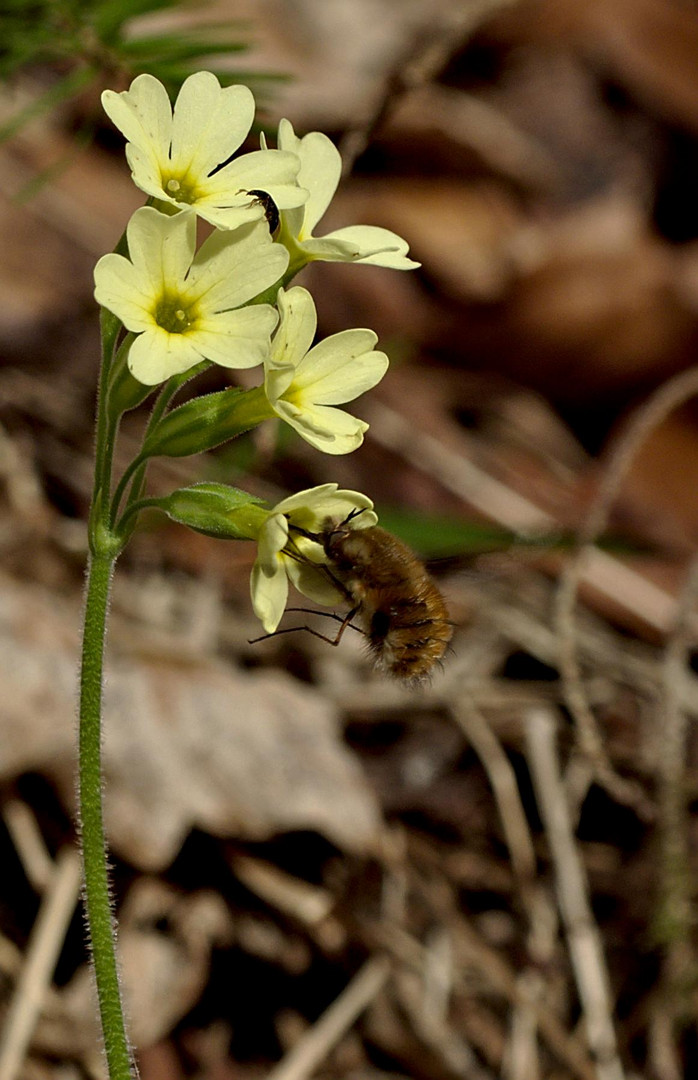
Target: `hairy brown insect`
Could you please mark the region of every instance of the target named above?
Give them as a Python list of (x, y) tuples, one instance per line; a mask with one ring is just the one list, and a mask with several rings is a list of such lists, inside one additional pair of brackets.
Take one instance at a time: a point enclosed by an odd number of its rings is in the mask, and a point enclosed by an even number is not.
[(356, 618), (378, 667), (394, 677), (412, 683), (424, 681), (443, 658), (452, 636), (452, 628), (444, 598), (421, 562), (402, 541), (377, 525), (361, 529), (350, 527), (351, 516), (340, 524), (328, 518), (319, 534), (303, 533), (322, 545), (328, 560), (328, 573), (344, 593), (351, 610), (344, 619), (336, 639), (327, 639), (338, 645), (345, 628)]

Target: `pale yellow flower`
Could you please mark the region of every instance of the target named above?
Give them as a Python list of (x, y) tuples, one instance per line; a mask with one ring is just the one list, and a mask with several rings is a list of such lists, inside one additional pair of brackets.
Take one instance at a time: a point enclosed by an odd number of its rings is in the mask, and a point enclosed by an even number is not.
[(296, 180), (300, 165), (298, 157), (290, 150), (261, 150), (233, 157), (248, 135), (254, 116), (254, 98), (249, 88), (241, 85), (222, 88), (213, 73), (202, 71), (189, 76), (182, 85), (173, 109), (164, 86), (150, 74), (139, 75), (125, 92), (105, 91), (102, 95), (102, 103), (106, 113), (127, 139), (126, 154), (135, 184), (149, 195), (178, 209), (194, 209), (198, 215), (218, 228), (231, 229), (264, 216), (264, 207), (251, 192), (258, 190), (266, 191), (280, 209), (298, 207), (308, 195), (298, 187)]
[(280, 289), (277, 301), (281, 319), (265, 362), (265, 394), (275, 413), (315, 448), (334, 455), (349, 453), (361, 445), (367, 424), (336, 406), (352, 400), (377, 384), (388, 369), (388, 357), (375, 349), (377, 335), (369, 329), (351, 329), (329, 336), (312, 347), (317, 327), (316, 309), (311, 294), (299, 286), (286, 291)]
[(288, 255), (284, 248), (272, 242), (265, 222), (254, 222), (231, 233), (215, 231), (196, 252), (196, 217), (191, 210), (171, 217), (147, 206), (135, 211), (127, 228), (129, 259), (113, 252), (102, 257), (94, 268), (96, 302), (113, 312), (128, 330), (137, 335), (129, 351), (128, 365), (135, 378), (150, 386), (184, 372), (205, 359), (228, 368), (248, 368), (261, 363), (268, 354), (271, 334), (278, 319), (276, 310), (266, 303), (241, 307), (279, 280), (287, 266)]
[(406, 241), (388, 229), (366, 225), (347, 226), (318, 238), (313, 236), (314, 229), (326, 211), (337, 189), (341, 174), (341, 156), (331, 140), (321, 132), (312, 132), (300, 138), (295, 133), (291, 122), (283, 118), (278, 128), (278, 146), (282, 151), (294, 153), (301, 161), (298, 183), (310, 193), (305, 203), (283, 213), (281, 240), (289, 246), (292, 270), (314, 260), (363, 263), (403, 270), (413, 269), (421, 265), (407, 257), (408, 245)]
[(327, 519), (343, 523), (353, 512), (360, 511), (351, 522), (351, 528), (365, 528), (376, 524), (377, 518), (370, 499), (358, 492), (338, 488), (337, 483), (330, 483), (300, 492), (283, 500), (271, 511), (258, 536), (258, 554), (251, 575), (251, 595), (254, 611), (267, 633), (273, 633), (277, 628), (286, 607), (289, 581), (305, 596), (320, 604), (331, 606), (342, 601), (344, 594), (337, 588), (325, 567), (326, 559), (322, 546), (293, 528), (300, 529), (305, 533), (320, 534)]

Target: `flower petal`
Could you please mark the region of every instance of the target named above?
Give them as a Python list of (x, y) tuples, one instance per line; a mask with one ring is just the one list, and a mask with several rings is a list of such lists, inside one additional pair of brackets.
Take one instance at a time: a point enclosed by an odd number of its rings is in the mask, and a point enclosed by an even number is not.
[(285, 516), (276, 509), (264, 523), (258, 538), (258, 560), (265, 574), (270, 575), (276, 572), (280, 554), (286, 545), (288, 538), (288, 522)]
[(130, 258), (135, 268), (151, 282), (154, 290), (180, 290), (194, 255), (196, 240), (196, 218), (191, 210), (171, 216), (164, 214), (152, 207), (140, 207), (132, 216), (127, 227), (127, 238)]
[(298, 157), (294, 154), (277, 150), (260, 150), (241, 155), (205, 181), (205, 202), (215, 202), (218, 206), (237, 205), (252, 206), (257, 210), (262, 209), (248, 193), (253, 190), (262, 190), (269, 194), (280, 210), (298, 206), (306, 201), (309, 194), (296, 183), (300, 165)]
[(194, 343), (186, 335), (169, 333), (158, 326), (154, 326), (138, 336), (131, 346), (128, 358), (128, 367), (135, 378), (140, 382), (147, 385), (155, 385), (165, 381), (173, 375), (181, 374), (197, 364), (204, 358)]
[(277, 302), (279, 306), (279, 328), (274, 336), (271, 357), (274, 365), (289, 365), (295, 368), (299, 365), (310, 348), (318, 327), (318, 314), (312, 298), (307, 288), (297, 285), (289, 289), (280, 288)]
[(336, 191), (341, 174), (341, 157), (338, 150), (327, 136), (320, 132), (312, 132), (301, 138), (296, 137), (292, 124), (287, 119), (281, 119), (278, 131), (278, 145), (280, 149), (294, 152), (299, 156), (301, 164), (298, 180), (299, 185), (310, 192), (305, 211), (302, 228), (297, 237), (301, 240), (310, 236), (315, 226), (324, 214)]
[(123, 256), (113, 253), (109, 253), (98, 260), (94, 270), (95, 290), (94, 294), (97, 302), (115, 314), (129, 331), (138, 333), (153, 327), (154, 321), (152, 312), (154, 296), (150, 281), (141, 273)]
[(109, 90), (104, 91), (101, 98), (103, 107), (108, 116), (129, 142), (140, 148), (147, 155), (151, 155), (163, 166), (168, 160), (172, 129), (172, 109), (167, 92), (160, 81), (148, 74), (141, 74), (133, 80), (128, 91), (119, 93)]
[(360, 249), (355, 244), (342, 240), (311, 237), (297, 243), (304, 253), (306, 262), (318, 261), (357, 263), (362, 256)]
[(289, 405), (287, 401), (281, 400), (276, 407), (276, 413), (305, 440), (316, 449), (332, 455), (343, 455), (356, 449), (363, 443), (363, 433), (367, 430), (369, 425), (342, 410), (324, 406), (306, 407), (302, 411)]
[(280, 554), (288, 540), (288, 523), (283, 514), (276, 512), (268, 518), (261, 530), (258, 539), (258, 556), (252, 570), (251, 579), (251, 595), (253, 607), (266, 632), (273, 633), (276, 629), (285, 609), (288, 592), (288, 584), (284, 560)]
[(208, 360), (230, 369), (240, 369), (252, 367), (262, 363), (268, 355), (270, 339), (277, 317), (275, 309), (269, 305), (255, 305), (243, 309), (222, 313), (202, 322), (190, 336), (195, 345)]
[(356, 518), (364, 523), (366, 518), (372, 518), (370, 525), (377, 524), (377, 518), (372, 510), (374, 503), (362, 493), (349, 489), (340, 489), (336, 481), (306, 489), (282, 500), (274, 509), (290, 518), (290, 522), (315, 533), (321, 528), (325, 518), (330, 517), (343, 520), (354, 510), (361, 510), (362, 514)]
[(280, 245), (272, 242), (266, 222), (257, 221), (244, 226), (233, 233), (213, 232), (202, 245), (195, 257), (187, 282), (187, 293), (208, 312), (226, 310), (238, 307), (272, 286), (281, 278), (288, 264), (288, 252)]
[(274, 511), (291, 517), (292, 522), (311, 531), (316, 531), (315, 526), (306, 526), (297, 516), (297, 512), (305, 512), (310, 507), (323, 507), (326, 501), (338, 491), (338, 483), (331, 482), (298, 492), (284, 499), (275, 506)]
[[(328, 261), (327, 257), (315, 250), (315, 245), (327, 245), (326, 251), (332, 250), (331, 245), (347, 245), (347, 249), (353, 252), (351, 259), (338, 261), (350, 261), (403, 270), (418, 268), (421, 264), (406, 257), (409, 247), (406, 241), (391, 231), (377, 226), (357, 225), (345, 227), (332, 232), (321, 238), (314, 239), (303, 246), (311, 253), (312, 250), (315, 260)], [(329, 261), (336, 261), (333, 257)]]
[(338, 586), (334, 584), (326, 568), (311, 566), (304, 562), (285, 559), (287, 576), (291, 582), (300, 593), (317, 603), (327, 606), (333, 606), (345, 600), (346, 596)]
[(255, 562), (252, 569), (250, 581), (250, 588), (253, 610), (261, 622), (265, 632), (270, 634), (275, 632), (282, 617), (285, 609), (288, 595), (288, 579), (284, 568), (280, 563), (274, 573), (268, 574), (264, 572), (259, 562)]
[(234, 153), (244, 141), (250, 129), (254, 116), (254, 97), (247, 86), (237, 85), (222, 89), (215, 75), (206, 71), (200, 71), (188, 77), (181, 86), (174, 108), (172, 130), (171, 168), (175, 173), (189, 174), (191, 181), (203, 182), (210, 172)]
[(308, 352), (298, 365), (293, 381), (291, 391), (292, 400), (298, 405), (335, 405), (350, 401), (375, 386), (383, 377), (389, 366), (388, 356), (373, 349), (378, 337), (373, 331), (364, 329), (353, 329), (341, 332), (324, 339)]
[(127, 143), (125, 152), (127, 161), (131, 169), (131, 176), (137, 187), (152, 197), (172, 202), (170, 193), (166, 192), (162, 185), (162, 171), (159, 161), (149, 148), (145, 148), (132, 143)]

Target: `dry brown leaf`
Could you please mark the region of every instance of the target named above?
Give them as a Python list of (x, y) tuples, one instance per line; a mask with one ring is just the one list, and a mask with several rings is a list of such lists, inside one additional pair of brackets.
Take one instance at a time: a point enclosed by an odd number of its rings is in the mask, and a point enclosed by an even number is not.
[[(107, 829), (112, 847), (122, 857), (143, 869), (156, 870), (172, 861), (189, 830), (196, 826), (217, 835), (261, 839), (289, 830), (314, 829), (339, 846), (354, 851), (372, 850), (381, 826), (375, 799), (353, 754), (342, 744), (333, 707), (283, 673), (239, 673), (216, 663), (152, 662), (112, 655), (107, 674), (104, 757)], [(70, 806), (74, 793), (78, 610), (71, 604), (66, 612), (44, 591), (20, 586), (5, 577), (0, 592), (0, 776), (9, 780), (29, 770), (45, 774), (55, 783)]]
[(698, 85), (694, 76), (698, 59), (698, 25), (693, 7), (678, 0), (587, 0), (583, 5), (573, 0), (534, 0), (514, 7), (491, 26), (489, 31), (518, 43), (555, 44), (576, 49), (634, 93), (642, 103), (672, 121), (696, 129), (698, 125)]

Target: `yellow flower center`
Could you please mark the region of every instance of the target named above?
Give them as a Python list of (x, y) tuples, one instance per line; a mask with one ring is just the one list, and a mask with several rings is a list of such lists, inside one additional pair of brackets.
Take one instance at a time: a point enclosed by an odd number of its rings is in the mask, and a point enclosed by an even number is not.
[(184, 306), (180, 297), (163, 297), (156, 307), (154, 313), (154, 318), (157, 325), (170, 333), (186, 333), (196, 321), (197, 315), (193, 309)]
[(180, 203), (191, 205), (197, 202), (200, 196), (198, 186), (183, 176), (172, 176), (168, 177), (162, 174), (161, 179), (162, 189), (174, 200)]

